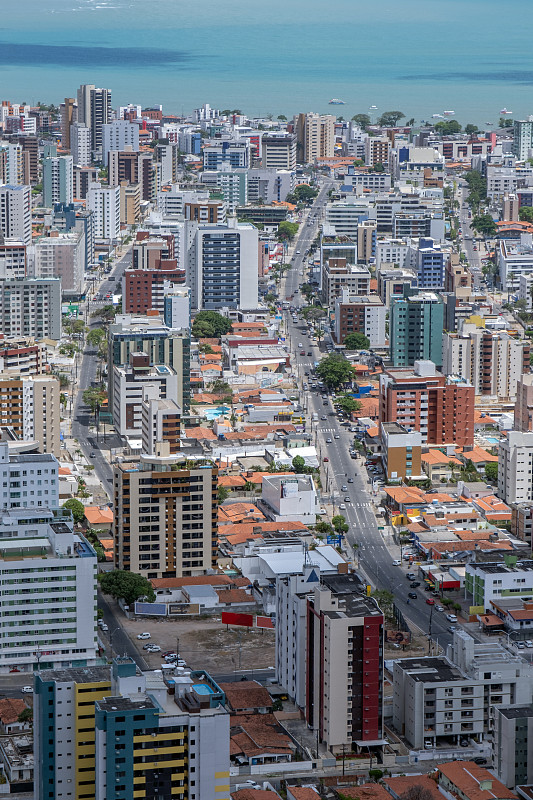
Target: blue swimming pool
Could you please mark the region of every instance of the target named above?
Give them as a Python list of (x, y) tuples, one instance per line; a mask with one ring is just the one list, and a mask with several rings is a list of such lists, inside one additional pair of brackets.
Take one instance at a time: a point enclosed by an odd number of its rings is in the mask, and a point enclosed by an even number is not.
[(226, 406), (222, 406), (212, 409), (207, 409), (204, 413), (205, 418), (210, 421), (211, 421), (219, 417), (227, 414), (230, 412), (230, 408)]
[(499, 440), (499, 438), (493, 437), (485, 437), (487, 442), (491, 443), (492, 444), (498, 444)]

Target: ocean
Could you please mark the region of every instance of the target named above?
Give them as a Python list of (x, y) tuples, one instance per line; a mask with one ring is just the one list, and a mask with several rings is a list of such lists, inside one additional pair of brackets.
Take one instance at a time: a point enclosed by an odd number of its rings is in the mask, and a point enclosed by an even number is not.
[[(240, 109), (251, 115), (291, 115), (305, 110), (348, 117), (377, 105), (374, 117), (387, 110), (400, 110), (418, 123), (450, 109), (461, 123), (497, 123), (502, 107), (512, 111), (515, 119), (533, 113), (533, 65), (531, 61), (530, 32), (533, 10), (532, 0), (383, 0), (375, 4), (364, 0), (271, 0), (267, 3), (252, 3), (244, 0), (98, 0), (1, 0), (0, 31), (0, 100), (59, 103), (66, 96), (74, 96), (79, 83), (91, 83), (113, 89), (113, 106), (126, 103), (163, 104), (167, 112), (186, 113), (206, 102), (217, 108)], [(327, 105), (332, 97), (344, 99), (345, 106)]]

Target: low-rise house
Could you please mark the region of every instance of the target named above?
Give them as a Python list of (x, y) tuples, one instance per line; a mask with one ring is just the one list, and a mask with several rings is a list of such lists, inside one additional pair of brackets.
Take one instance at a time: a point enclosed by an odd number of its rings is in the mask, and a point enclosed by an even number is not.
[(111, 531), (114, 516), (112, 509), (105, 505), (103, 506), (85, 506), (85, 519), (89, 527), (98, 531), (108, 533)]
[(0, 733), (5, 734), (17, 733), (31, 729), (31, 724), (28, 720), (20, 722), (18, 719), (21, 713), (27, 709), (26, 703), (20, 698), (5, 698), (0, 700)]
[(246, 681), (218, 684), (225, 693), (228, 707), (231, 714), (268, 714), (272, 712), (273, 702), (266, 688), (254, 680)]
[(432, 482), (449, 482), (454, 474), (454, 470), (459, 471), (463, 463), (456, 458), (448, 455), (437, 449), (432, 449), (427, 452), (421, 454), (421, 458), (422, 468)]
[(8, 781), (11, 794), (33, 791), (34, 773), (33, 736), (29, 733), (20, 733), (0, 738), (0, 756), (4, 769), (5, 775)]
[(503, 783), (494, 777), (491, 772), (471, 761), (454, 761), (441, 764), (437, 767), (438, 785), (447, 800), (517, 800), (517, 795), (506, 787)]
[(382, 783), (394, 800), (398, 800), (406, 793), (416, 787), (420, 787), (430, 794), (433, 800), (443, 800), (442, 796), (434, 780), (428, 775), (407, 775), (391, 777), (385, 776)]
[(276, 522), (297, 521), (307, 524), (315, 524), (316, 516), (318, 509), (318, 499), (312, 475), (294, 475), (288, 476), (271, 475), (263, 477), (261, 507), (267, 516)]

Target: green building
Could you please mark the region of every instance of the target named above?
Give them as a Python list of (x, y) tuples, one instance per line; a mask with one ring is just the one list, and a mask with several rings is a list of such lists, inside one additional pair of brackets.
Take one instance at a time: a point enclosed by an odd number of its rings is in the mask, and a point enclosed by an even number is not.
[(394, 367), (402, 367), (413, 366), (416, 360), (431, 360), (439, 369), (442, 365), (442, 340), (444, 316), (444, 304), (441, 296), (432, 292), (421, 292), (411, 296), (407, 296), (392, 301), (390, 311), (389, 327), (390, 335), (390, 356)]

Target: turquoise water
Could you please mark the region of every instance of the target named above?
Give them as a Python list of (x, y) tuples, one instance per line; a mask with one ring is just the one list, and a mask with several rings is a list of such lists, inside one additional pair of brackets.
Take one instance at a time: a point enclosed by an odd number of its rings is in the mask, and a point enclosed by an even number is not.
[[(178, 0), (40, 0), (3, 1), (0, 22), (0, 97), (14, 100), (59, 102), (64, 96), (72, 96), (82, 81), (112, 88), (114, 105), (130, 102), (163, 103), (168, 111), (188, 112), (205, 101), (218, 108), (241, 108), (251, 114), (291, 115), (302, 110), (329, 111), (347, 117), (376, 105), (379, 112), (398, 108), (418, 121), (452, 108), (460, 122), (496, 122), (503, 107), (512, 110), (516, 118), (533, 112), (530, 30), (533, 13), (531, 0), (381, 0), (380, 4), (361, 0), (302, 0), (250, 3), (245, 0), (197, 0), (193, 3)], [(346, 106), (328, 106), (331, 96), (345, 99)]]
[(230, 407), (219, 407), (215, 409), (208, 409), (204, 412), (204, 416), (207, 420), (211, 421), (230, 412)]

